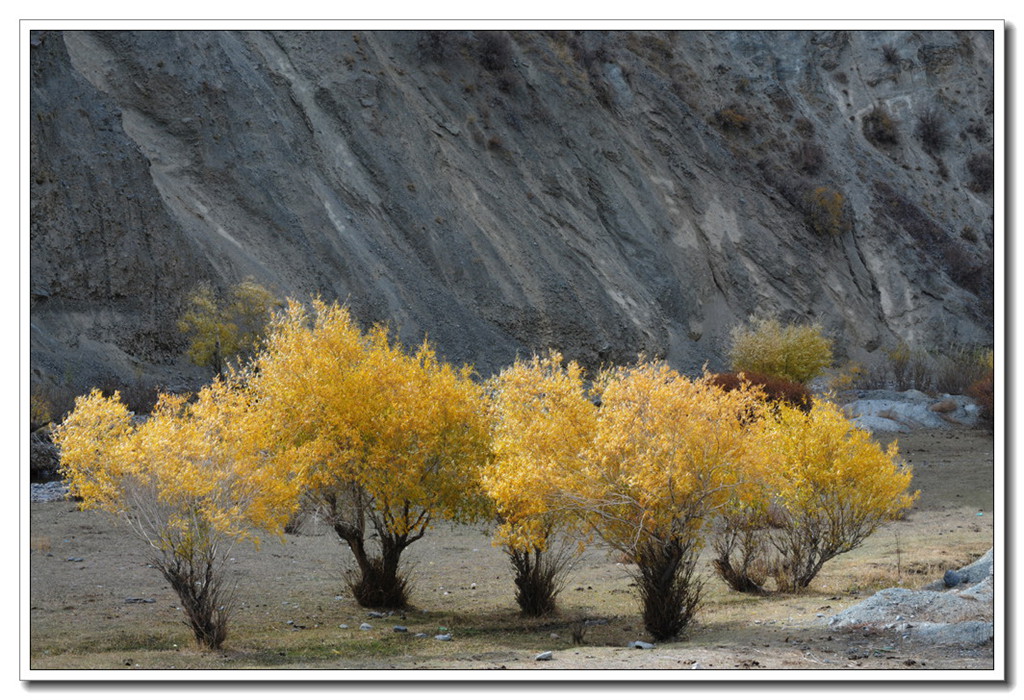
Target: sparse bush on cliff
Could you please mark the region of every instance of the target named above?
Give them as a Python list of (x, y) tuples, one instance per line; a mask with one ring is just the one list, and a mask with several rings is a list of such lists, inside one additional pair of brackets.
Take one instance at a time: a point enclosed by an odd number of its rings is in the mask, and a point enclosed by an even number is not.
[(821, 326), (816, 324), (805, 325), (795, 324), (784, 325), (776, 319), (758, 318), (747, 324), (733, 329), (729, 356), (732, 368), (736, 372), (751, 372), (768, 375), (803, 384), (814, 378), (832, 363), (832, 341), (824, 336)]
[(899, 137), (897, 123), (882, 105), (876, 105), (862, 120), (862, 131), (866, 139), (871, 143), (877, 146), (890, 146), (899, 143)]
[(807, 200), (806, 211), (807, 220), (812, 229), (821, 236), (837, 236), (850, 230), (852, 226), (846, 205), (846, 199), (842, 193), (828, 186), (818, 186), (809, 191), (806, 196)]
[(901, 60), (898, 49), (891, 42), (883, 45), (880, 49), (882, 53), (883, 59), (886, 64), (896, 68), (900, 67)]
[(971, 178), (969, 186), (972, 191), (979, 193), (986, 193), (992, 190), (994, 179), (994, 162), (992, 156), (987, 153), (976, 153), (969, 157), (966, 166)]
[(730, 106), (716, 111), (713, 116), (713, 122), (722, 130), (728, 132), (745, 132), (749, 130), (751, 126), (751, 121), (749, 117), (734, 106)]
[(915, 130), (915, 135), (927, 152), (934, 155), (945, 148), (949, 138), (945, 123), (945, 118), (939, 109), (933, 105), (924, 110), (918, 117)]
[(796, 169), (807, 175), (814, 175), (820, 173), (825, 161), (825, 151), (820, 145), (808, 139), (803, 139), (793, 153), (793, 161)]
[(509, 69), (513, 66), (514, 56), (512, 42), (507, 32), (501, 31), (481, 31), (476, 33), (477, 41), (477, 56), (482, 67), (491, 72), (499, 72)]

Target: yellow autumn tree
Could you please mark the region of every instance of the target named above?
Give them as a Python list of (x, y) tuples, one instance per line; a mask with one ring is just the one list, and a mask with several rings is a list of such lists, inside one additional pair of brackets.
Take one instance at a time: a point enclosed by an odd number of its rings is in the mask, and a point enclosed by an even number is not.
[(183, 396), (161, 395), (148, 420), (137, 423), (117, 393), (108, 397), (96, 390), (76, 400), (75, 408), (54, 431), (54, 440), (61, 450), (61, 467), (72, 494), (81, 498), (83, 508), (104, 510), (123, 519), (151, 549), (153, 563), (177, 593), (196, 641), (204, 647), (219, 648), (225, 639), (232, 606), (224, 571), (233, 545), (242, 540), (259, 544), (259, 531), (281, 532), (300, 495), (290, 467), (294, 460), (260, 439), (268, 434), (259, 411), (254, 410), (253, 397), (241, 387), (217, 380), (191, 400)]
[(495, 505), (500, 523), (496, 541), (508, 555), (516, 588), (516, 600), (523, 614), (535, 616), (553, 612), (557, 596), (579, 550), (568, 541), (558, 541), (558, 535), (567, 531), (573, 523), (573, 511), (560, 507), (554, 498), (567, 475), (581, 470), (592, 444), (598, 409), (587, 395), (581, 367), (575, 362), (564, 363), (560, 353), (553, 352), (543, 357), (534, 356), (529, 362), (518, 360), (490, 381), (493, 459), (483, 470), (482, 483)]
[(279, 303), (272, 293), (250, 277), (233, 286), (225, 297), (220, 296), (209, 282), (202, 282), (193, 289), (186, 299), (185, 309), (178, 321), (179, 330), (190, 337), (188, 355), (194, 364), (212, 369), (216, 377), (223, 373), (226, 362), (236, 357), (246, 358), (255, 350), (256, 346)]
[(411, 352), (391, 340), (387, 328), (379, 326), (362, 333), (346, 308), (316, 300), (309, 309), (294, 301), (272, 325), (251, 383), (273, 425), (278, 440), (306, 450), (303, 485), (308, 503), (350, 549), (358, 567), (347, 580), (357, 602), (366, 607), (404, 608), (410, 590), (399, 562), (405, 548), (423, 537), (435, 519), (464, 520), (479, 518), (488, 511), (488, 502), (479, 484), (478, 467), (489, 458), (487, 405), (481, 386), (472, 380), (470, 367), (456, 368), (439, 360), (428, 342)]
[[(716, 544), (716, 568), (735, 589), (763, 592), (766, 577), (774, 577), (778, 591), (793, 592), (806, 588), (826, 562), (857, 547), (881, 525), (901, 516), (913, 503), (918, 494), (909, 490), (912, 472), (899, 458), (895, 441), (884, 450), (872, 440), (869, 432), (856, 428), (837, 405), (827, 401), (816, 401), (809, 414), (783, 404), (760, 424), (759, 441), (764, 451), (764, 468), (756, 488), (750, 488), (738, 496), (727, 513), (733, 518), (723, 523)], [(735, 582), (746, 583), (746, 590)]]
[(692, 380), (675, 372), (663, 362), (644, 362), (606, 372), (595, 383), (600, 405), (593, 441), (581, 468), (565, 481), (559, 498), (575, 505), (581, 518), (611, 547), (625, 554), (637, 567), (636, 579), (645, 628), (658, 641), (675, 637), (691, 620), (701, 600), (702, 582), (695, 571), (709, 521), (727, 503), (736, 484), (745, 481), (748, 464), (757, 463), (758, 444), (749, 437), (765, 406), (757, 394), (744, 387), (728, 392), (704, 378)]

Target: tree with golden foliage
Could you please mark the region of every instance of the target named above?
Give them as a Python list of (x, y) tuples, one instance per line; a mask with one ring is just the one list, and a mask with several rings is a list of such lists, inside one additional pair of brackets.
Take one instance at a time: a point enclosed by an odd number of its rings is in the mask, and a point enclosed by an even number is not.
[(857, 429), (834, 403), (817, 400), (808, 414), (784, 403), (760, 424), (758, 439), (763, 449), (763, 469), (755, 486), (738, 493), (720, 526), (716, 544), (716, 569), (734, 589), (766, 593), (763, 584), (768, 575), (775, 578), (778, 591), (795, 592), (807, 587), (826, 562), (857, 547), (881, 525), (902, 516), (918, 496), (908, 491), (913, 473), (899, 458), (895, 441), (883, 450), (866, 431)]
[(246, 358), (254, 351), (274, 311), (280, 304), (272, 293), (249, 277), (231, 288), (226, 299), (219, 296), (209, 282), (202, 282), (193, 289), (186, 299), (186, 308), (178, 322), (179, 330), (191, 338), (188, 354), (191, 361), (198, 366), (211, 368), (218, 378), (222, 374), (226, 362), (235, 357)]
[(387, 328), (380, 325), (362, 333), (345, 308), (315, 300), (310, 310), (294, 301), (272, 325), (263, 350), (258, 354), (252, 386), (274, 426), (275, 439), (306, 449), (303, 485), (309, 503), (352, 551), (358, 570), (349, 574), (349, 585), (358, 603), (366, 607), (399, 608), (406, 606), (410, 586), (399, 564), (404, 549), (423, 537), (435, 519), (459, 521), (483, 517), (489, 507), (478, 481), (478, 467), (489, 458), (488, 418), (483, 388), (472, 379), (470, 367), (456, 368), (439, 360), (427, 342), (411, 353), (392, 341)]
[(758, 394), (746, 387), (727, 392), (704, 378), (690, 381), (661, 362), (642, 362), (634, 366), (607, 371), (599, 377), (594, 388), (601, 405), (590, 450), (580, 469), (564, 476), (561, 498), (577, 507), (579, 516), (610, 546), (619, 551), (637, 566), (636, 578), (645, 628), (658, 641), (675, 637), (691, 620), (701, 600), (702, 582), (695, 571), (709, 520), (727, 503), (736, 484), (745, 481), (748, 465), (756, 462), (757, 443), (749, 437), (765, 405)]
[(592, 445), (599, 408), (588, 398), (581, 367), (575, 361), (564, 363), (560, 353), (553, 352), (543, 357), (534, 356), (530, 362), (518, 360), (490, 381), (493, 459), (483, 470), (482, 483), (495, 505), (500, 524), (496, 540), (508, 555), (516, 588), (516, 600), (523, 614), (537, 616), (554, 611), (558, 594), (579, 550), (570, 541), (558, 539), (573, 525), (573, 511), (558, 506), (556, 496), (567, 475), (582, 470)]
[(802, 384), (812, 379), (832, 364), (832, 342), (824, 336), (821, 326), (816, 324), (783, 324), (776, 319), (768, 318), (756, 318), (749, 324), (733, 328), (729, 356), (732, 368), (736, 372), (750, 372), (777, 377)]
[(107, 398), (97, 390), (76, 400), (75, 408), (54, 431), (54, 441), (60, 448), (63, 475), (69, 480), (71, 494), (81, 498), (83, 508), (103, 510), (122, 518), (152, 550), (152, 562), (178, 595), (197, 644), (218, 649), (225, 639), (231, 608), (230, 591), (224, 577), (232, 546), (239, 541), (259, 542), (258, 531), (280, 532), (297, 502), (299, 491), (289, 465), (294, 461), (263, 440), (268, 433), (260, 412), (254, 409), (253, 397), (241, 387), (217, 380), (201, 390), (192, 402), (184, 396), (162, 395), (146, 422), (137, 423), (116, 392)]

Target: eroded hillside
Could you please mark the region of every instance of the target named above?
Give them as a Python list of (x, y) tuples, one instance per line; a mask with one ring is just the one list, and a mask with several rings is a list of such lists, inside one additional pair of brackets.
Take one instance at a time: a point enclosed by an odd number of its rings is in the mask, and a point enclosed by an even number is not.
[(31, 359), (34, 382), (80, 390), (93, 384), (131, 381), (186, 386), (204, 378), (183, 359), (185, 343), (175, 325), (186, 292), (203, 279), (223, 287), (251, 275), (282, 296), (340, 298), (362, 322), (389, 321), (411, 343), (427, 334), (447, 357), (489, 373), (521, 353), (553, 346), (589, 365), (659, 354), (686, 372), (720, 364), (729, 328), (755, 311), (823, 322), (842, 356), (859, 356), (901, 340), (934, 352), (952, 343), (993, 342), (993, 35), (987, 31), (457, 32), (46, 31), (33, 34), (31, 53)]

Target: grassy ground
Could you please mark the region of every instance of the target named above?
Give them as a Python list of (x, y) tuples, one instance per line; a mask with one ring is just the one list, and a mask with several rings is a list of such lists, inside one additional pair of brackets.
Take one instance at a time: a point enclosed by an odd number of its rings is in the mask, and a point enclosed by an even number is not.
[[(869, 639), (827, 629), (827, 618), (884, 587), (916, 588), (941, 577), (945, 570), (966, 565), (991, 548), (993, 540), (993, 434), (980, 430), (923, 431), (900, 439), (902, 453), (912, 463), (921, 498), (907, 518), (877, 531), (861, 548), (829, 562), (806, 594), (757, 598), (731, 592), (709, 575), (704, 607), (684, 638), (644, 652), (625, 648), (630, 641), (646, 640), (628, 567), (602, 547), (591, 547), (569, 577), (557, 615), (531, 621), (518, 616), (506, 561), (483, 527), (441, 525), (407, 551), (415, 587), (410, 611), (374, 620), (351, 599), (341, 580), (349, 556), (335, 538), (314, 523), (301, 534), (265, 542), (259, 551), (240, 544), (233, 553), (237, 607), (223, 651), (209, 652), (196, 649), (169, 587), (147, 563), (147, 551), (122, 527), (101, 514), (81, 512), (70, 502), (31, 504), (29, 660), (33, 669), (635, 669), (864, 668), (991, 668), (992, 649), (910, 648), (896, 639)], [(573, 624), (588, 620), (582, 640), (573, 637)], [(554, 658), (548, 662), (534, 661), (538, 653), (551, 650)], [(434, 640), (441, 631), (452, 634), (452, 642)], [(396, 624), (408, 627), (408, 634), (391, 631)], [(373, 630), (358, 629), (366, 621)]]

